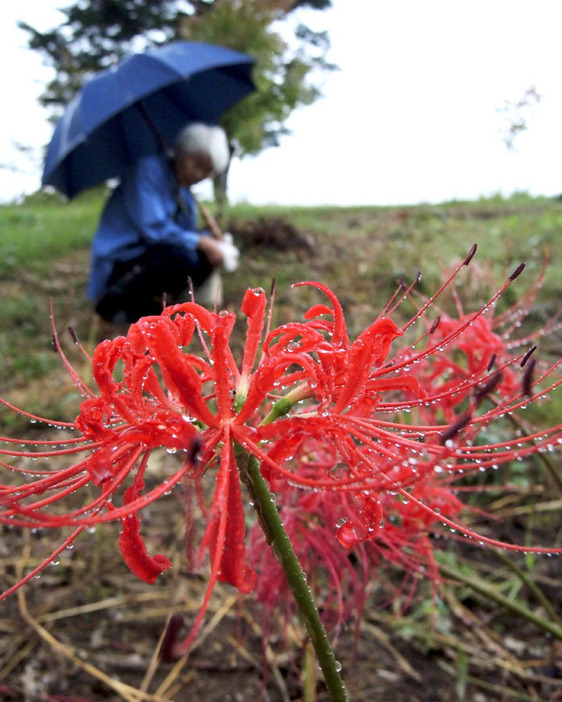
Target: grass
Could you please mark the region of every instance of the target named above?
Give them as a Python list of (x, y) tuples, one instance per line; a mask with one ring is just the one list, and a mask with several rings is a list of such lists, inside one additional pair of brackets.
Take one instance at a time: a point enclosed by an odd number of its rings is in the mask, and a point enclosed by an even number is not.
[[(302, 279), (316, 279), (330, 286), (341, 296), (350, 316), (352, 331), (356, 333), (376, 315), (395, 288), (400, 276), (409, 282), (421, 271), (420, 291), (429, 293), (435, 289), (444, 269), (465, 256), (474, 242), (479, 244), (479, 253), (472, 267), (466, 304), (479, 304), (514, 267), (524, 260), (528, 266), (524, 276), (509, 290), (504, 303), (512, 302), (538, 274), (547, 251), (552, 259), (534, 314), (538, 322), (556, 314), (562, 282), (562, 267), (558, 264), (562, 254), (562, 202), (519, 195), (509, 199), (493, 198), (472, 202), (451, 202), (436, 206), (315, 208), (277, 207), (256, 208), (243, 203), (230, 209), (225, 225), (233, 228), (243, 221), (282, 218), (312, 239), (314, 249), (306, 256), (300, 251), (279, 252), (271, 248), (252, 248), (236, 275), (225, 277), (226, 300), (236, 305), (248, 285), (269, 288), (273, 276), (277, 281), (277, 314), (280, 321), (296, 307), (302, 310), (311, 301), (307, 293), (290, 291), (291, 284)], [(56, 195), (36, 194), (19, 205), (0, 206), (0, 280), (4, 289), (0, 301), (0, 352), (4, 361), (0, 370), (0, 386), (4, 391), (41, 378), (52, 371), (59, 361), (50, 349), (49, 305), (52, 301), (58, 328), (73, 326), (83, 340), (89, 337), (92, 315), (85, 293), (89, 262), (89, 247), (103, 203), (103, 192), (94, 190), (67, 204)]]
[(102, 199), (98, 191), (85, 195), (67, 206), (58, 195), (39, 194), (29, 197), (21, 205), (5, 206), (0, 207), (0, 280), (17, 279), (22, 269), (39, 274), (48, 275), (54, 259), (62, 257), (73, 252), (79, 248), (85, 248), (89, 245), (102, 204)]

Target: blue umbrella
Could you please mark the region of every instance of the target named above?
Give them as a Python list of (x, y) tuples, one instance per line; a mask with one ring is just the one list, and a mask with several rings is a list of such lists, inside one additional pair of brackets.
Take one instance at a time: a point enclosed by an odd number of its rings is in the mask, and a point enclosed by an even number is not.
[(69, 197), (108, 179), (120, 176), (126, 167), (142, 156), (162, 149), (162, 143), (172, 144), (178, 131), (190, 120), (216, 124), (227, 109), (256, 89), (250, 74), (254, 61), (245, 55), (223, 47), (202, 43), (181, 41), (126, 57), (116, 66), (101, 72), (85, 84), (68, 105), (57, 124), (47, 151), (42, 181), (42, 185), (51, 185)]

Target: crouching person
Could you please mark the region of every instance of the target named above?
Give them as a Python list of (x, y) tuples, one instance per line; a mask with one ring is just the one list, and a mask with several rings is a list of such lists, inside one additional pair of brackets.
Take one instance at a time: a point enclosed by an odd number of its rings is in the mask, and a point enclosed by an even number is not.
[(129, 169), (105, 206), (92, 245), (92, 258), (88, 294), (101, 318), (114, 323), (131, 323), (143, 316), (161, 313), (164, 295), (170, 302), (184, 299), (190, 278), (195, 289), (210, 283), (227, 258), (230, 269), (237, 264), (238, 251), (231, 243), (214, 238), (209, 231), (197, 232), (197, 206), (190, 190), (191, 186), (226, 169), (230, 155), (226, 136), (222, 128), (194, 122), (184, 128), (177, 137), (172, 157), (165, 154), (153, 154), (142, 158)]

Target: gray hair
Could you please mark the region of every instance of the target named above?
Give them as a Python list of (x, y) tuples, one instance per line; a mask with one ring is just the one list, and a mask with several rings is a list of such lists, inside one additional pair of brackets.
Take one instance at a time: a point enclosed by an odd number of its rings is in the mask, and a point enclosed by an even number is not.
[(213, 167), (214, 174), (218, 174), (226, 170), (230, 157), (230, 151), (227, 138), (224, 131), (221, 127), (209, 125), (202, 123), (191, 123), (182, 129), (177, 136), (175, 141), (174, 152), (175, 157), (180, 159), (194, 153), (203, 153), (210, 157)]

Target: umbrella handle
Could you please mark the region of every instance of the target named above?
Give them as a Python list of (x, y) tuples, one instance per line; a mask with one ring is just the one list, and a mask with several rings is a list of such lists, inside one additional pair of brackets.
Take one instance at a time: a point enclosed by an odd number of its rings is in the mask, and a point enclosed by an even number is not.
[(216, 220), (207, 207), (200, 202), (192, 192), (192, 197), (193, 197), (200, 211), (202, 216), (212, 235), (215, 239), (219, 240), (223, 240), (223, 234)]
[(162, 134), (155, 123), (150, 116), (142, 100), (135, 103), (135, 106), (142, 118), (151, 131), (163, 152), (166, 156), (169, 152), (169, 148)]

